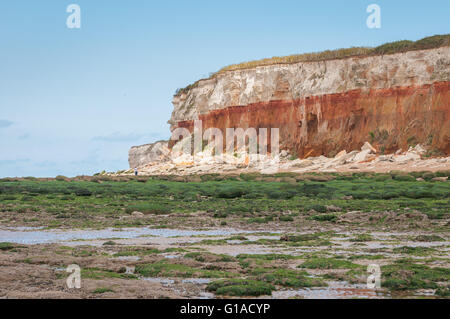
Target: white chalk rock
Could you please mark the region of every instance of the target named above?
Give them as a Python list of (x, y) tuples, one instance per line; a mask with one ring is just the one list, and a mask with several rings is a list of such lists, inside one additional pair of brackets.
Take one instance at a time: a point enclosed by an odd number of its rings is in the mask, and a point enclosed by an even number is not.
[(365, 142), (363, 146), (361, 147), (361, 151), (371, 150), (370, 151), (370, 153), (374, 153), (375, 154), (377, 152), (375, 148), (368, 142)]
[(373, 152), (372, 151), (371, 149), (366, 149), (356, 154), (353, 160), (353, 162), (358, 163), (366, 161), (371, 158), (370, 157), (369, 155)]

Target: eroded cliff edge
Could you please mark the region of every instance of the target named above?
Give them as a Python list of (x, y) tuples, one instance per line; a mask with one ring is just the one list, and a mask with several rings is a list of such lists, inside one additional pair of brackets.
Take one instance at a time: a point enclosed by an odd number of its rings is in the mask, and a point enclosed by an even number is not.
[(331, 156), (344, 149), (351, 150), (358, 149), (368, 140), (382, 152), (393, 152), (419, 143), (436, 152), (450, 155), (450, 84), (450, 46), (439, 48), (386, 55), (264, 66), (220, 73), (209, 79), (199, 81), (189, 89), (178, 94), (173, 98), (174, 109), (170, 122), (172, 130), (178, 127), (193, 129), (193, 121), (199, 119), (203, 121), (203, 130), (213, 127), (223, 130), (234, 127), (249, 128), (280, 128), (280, 148), (287, 149), (301, 158), (320, 155)]

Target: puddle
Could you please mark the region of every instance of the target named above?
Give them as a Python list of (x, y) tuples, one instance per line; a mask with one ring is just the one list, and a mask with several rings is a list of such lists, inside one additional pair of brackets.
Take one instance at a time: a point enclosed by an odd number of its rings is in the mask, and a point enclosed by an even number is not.
[(197, 299), (211, 299), (215, 298), (215, 295), (213, 293), (205, 292), (200, 292), (198, 296), (197, 295)]
[(280, 249), (274, 248), (263, 247), (259, 245), (255, 246), (249, 245), (243, 246), (224, 245), (220, 246), (198, 246), (212, 253), (219, 254), (223, 254), (235, 257), (240, 254), (262, 254), (279, 253)]
[(164, 258), (169, 259), (174, 259), (181, 258), (181, 256), (177, 255), (164, 255)]
[(182, 282), (183, 283), (199, 284), (199, 285), (203, 284), (207, 284), (211, 282), (211, 279), (207, 278), (191, 278), (189, 279), (183, 279)]
[(166, 287), (175, 285), (176, 283), (187, 284), (203, 285), (211, 282), (211, 279), (207, 278), (190, 278), (182, 279), (181, 281), (177, 279), (177, 280), (173, 279), (157, 277), (143, 277), (142, 279), (149, 282), (155, 283), (159, 283)]
[(296, 290), (277, 291), (272, 293), (272, 298), (277, 299), (285, 299), (297, 297), (308, 299), (349, 299), (356, 298), (373, 299), (386, 298), (386, 295), (373, 289), (368, 289), (366, 285), (352, 285), (346, 282), (328, 282), (329, 286), (321, 288), (307, 288)]
[(191, 230), (167, 229), (153, 229), (144, 227), (140, 228), (130, 228), (117, 230), (115, 229), (91, 230), (46, 230), (26, 229), (22, 228), (6, 229), (0, 230), (0, 242), (8, 242), (20, 244), (36, 244), (57, 243), (71, 241), (85, 241), (109, 238), (122, 239), (134, 239), (143, 236), (152, 236), (166, 238), (201, 236), (227, 236), (238, 233), (243, 233), (234, 229), (197, 231)]
[(44, 226), (34, 227), (21, 226), (21, 227), (10, 228), (6, 228), (9, 229), (17, 231), (27, 231), (40, 230), (45, 228)]
[(159, 283), (163, 285), (164, 286), (169, 286), (174, 284), (175, 282), (174, 280), (165, 278), (151, 278), (147, 277), (145, 278), (141, 278), (144, 280), (153, 283)]
[(156, 277), (153, 278), (148, 277), (140, 279), (153, 283), (158, 283), (165, 287), (170, 289), (175, 293), (191, 299), (212, 299), (216, 296), (212, 293), (204, 291), (204, 287), (201, 285), (205, 285), (213, 281), (209, 278), (198, 278), (172, 279)]
[(120, 256), (118, 257), (113, 257), (113, 259), (128, 261), (138, 261), (142, 258), (138, 256)]
[(430, 289), (422, 289), (420, 290), (419, 290), (415, 292), (415, 296), (426, 296), (430, 297), (431, 296), (435, 296), (435, 294), (436, 290)]

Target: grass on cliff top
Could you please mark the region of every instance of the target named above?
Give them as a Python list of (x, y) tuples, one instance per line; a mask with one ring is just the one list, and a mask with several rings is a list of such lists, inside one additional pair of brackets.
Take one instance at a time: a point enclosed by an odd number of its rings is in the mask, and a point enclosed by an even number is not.
[[(392, 54), (410, 51), (436, 48), (450, 45), (450, 34), (444, 35), (437, 35), (424, 38), (414, 42), (406, 40), (387, 43), (376, 47), (356, 47), (339, 49), (313, 53), (298, 54), (281, 57), (275, 57), (235, 64), (227, 66), (212, 74), (210, 78), (228, 71), (243, 70), (262, 66), (266, 66), (278, 64), (290, 64), (302, 62), (314, 62), (328, 60), (341, 59), (353, 57), (360, 57), (382, 55)], [(177, 90), (174, 96), (185, 93), (191, 89), (196, 87), (201, 80), (200, 80), (188, 86)]]

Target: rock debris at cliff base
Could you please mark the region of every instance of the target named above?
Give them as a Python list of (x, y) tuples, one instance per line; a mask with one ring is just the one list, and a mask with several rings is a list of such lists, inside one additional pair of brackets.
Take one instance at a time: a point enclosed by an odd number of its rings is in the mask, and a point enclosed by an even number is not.
[[(339, 172), (352, 172), (367, 171), (379, 173), (394, 171), (441, 171), (450, 170), (450, 157), (439, 157), (427, 158), (429, 152), (419, 144), (410, 148), (405, 153), (400, 150), (393, 154), (382, 155), (367, 141), (360, 150), (348, 152), (344, 150), (338, 153), (335, 157), (329, 158), (324, 156), (295, 159), (286, 150), (275, 156), (270, 155), (249, 155), (244, 151), (232, 155), (228, 154), (218, 157), (212, 156), (212, 147), (207, 147), (204, 151), (193, 156), (188, 154), (179, 154), (170, 158), (170, 150), (161, 151), (168, 154), (163, 161), (156, 161), (137, 167), (140, 175), (189, 175), (213, 173), (220, 174), (250, 173), (273, 174), (287, 172), (297, 173), (320, 172), (328, 173)], [(134, 174), (134, 169), (110, 174), (111, 175), (129, 175)]]

